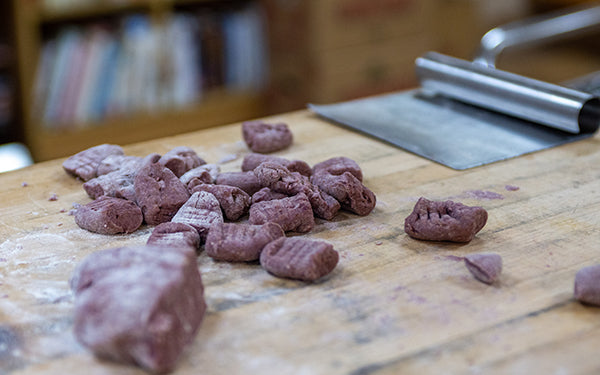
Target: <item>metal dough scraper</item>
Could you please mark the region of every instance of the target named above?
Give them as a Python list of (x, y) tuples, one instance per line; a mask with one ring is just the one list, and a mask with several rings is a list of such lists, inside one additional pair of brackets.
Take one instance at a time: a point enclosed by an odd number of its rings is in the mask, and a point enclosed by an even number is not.
[[(591, 29), (600, 24), (600, 6), (559, 15), (526, 21), (491, 30), (482, 39), (483, 51), (475, 61), (471, 62), (436, 53), (430, 52), (416, 60), (416, 69), (421, 85), (420, 89), (328, 105), (308, 105), (314, 112), (335, 122), (380, 139), (419, 155), (457, 170), (462, 170), (526, 154), (593, 136), (600, 125), (600, 85), (590, 88), (591, 82), (600, 80), (600, 72), (577, 82), (577, 88), (569, 88), (540, 81), (497, 69), (494, 65), (494, 57), (504, 48), (519, 44), (524, 44)], [(556, 27), (560, 22), (565, 23), (565, 17), (573, 17), (567, 23), (571, 29)], [(494, 42), (491, 47), (485, 45), (490, 39)], [(588, 25), (581, 20), (585, 13)], [(498, 38), (497, 31), (502, 31), (502, 38)]]

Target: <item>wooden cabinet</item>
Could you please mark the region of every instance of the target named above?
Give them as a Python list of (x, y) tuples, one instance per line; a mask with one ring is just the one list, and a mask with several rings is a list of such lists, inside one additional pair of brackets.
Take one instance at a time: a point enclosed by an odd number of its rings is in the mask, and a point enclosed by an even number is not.
[(435, 47), (431, 24), (432, 0), (313, 0), (293, 1), (263, 0), (269, 21), (272, 68), (268, 103), (277, 110), (294, 110), (304, 107), (307, 102), (323, 104), (415, 87), (418, 83), (414, 71), (414, 59)]
[[(238, 84), (223, 81), (219, 84), (202, 85), (201, 93), (182, 104), (168, 101), (159, 105), (150, 104), (142, 108), (133, 107), (126, 110), (103, 113), (99, 116), (74, 116), (67, 119), (45, 116), (42, 109), (53, 106), (76, 106), (68, 101), (62, 102), (66, 91), (45, 92), (46, 96), (40, 96), (40, 84), (55, 85), (57, 80), (49, 77), (35, 78), (42, 73), (44, 48), (50, 43), (60, 43), (56, 40), (64, 30), (85, 30), (99, 24), (121, 25), (123, 20), (129, 17), (140, 17), (152, 28), (162, 28), (178, 14), (200, 17), (217, 13), (220, 21), (233, 23), (239, 17), (230, 22), (225, 15), (234, 13), (257, 5), (256, 1), (244, 0), (174, 0), (70, 1), (68, 5), (50, 6), (56, 2), (35, 0), (19, 1), (13, 0), (14, 33), (18, 66), (19, 98), (23, 136), (35, 160), (40, 161), (69, 155), (87, 147), (106, 142), (125, 144), (258, 117), (266, 113), (261, 82), (254, 82)], [(221, 46), (223, 54), (233, 54), (232, 60), (243, 60), (244, 53), (249, 53), (248, 43), (227, 39), (230, 32), (226, 29), (226, 35), (220, 37), (229, 44)], [(124, 63), (128, 68), (128, 73), (133, 75), (157, 62), (150, 58), (140, 60), (138, 55), (138, 60)], [(75, 68), (72, 54), (54, 63), (68, 74)], [(159, 48), (170, 48), (173, 43), (181, 43), (181, 38), (159, 40)], [(159, 97), (169, 94), (167, 86), (152, 87)], [(146, 95), (149, 90), (145, 85), (134, 88), (133, 95)], [(182, 59), (168, 51), (160, 55), (170, 59)], [(171, 75), (182, 73), (179, 65), (169, 69)], [(60, 103), (40, 105), (40, 97), (44, 100), (54, 100)], [(75, 91), (74, 101), (82, 100), (82, 91)], [(188, 83), (183, 76), (178, 80), (183, 87)], [(255, 25), (256, 35), (260, 39), (260, 25)], [(155, 74), (163, 82), (164, 75), (162, 71)], [(264, 43), (260, 40), (255, 40), (258, 50)], [(231, 29), (242, 29), (239, 25), (233, 25)], [(230, 50), (242, 46), (244, 51)], [(203, 81), (214, 81), (203, 75)], [(179, 51), (187, 52), (190, 48), (180, 48)], [(120, 39), (119, 31), (111, 30)], [(238, 30), (237, 35), (242, 37), (246, 36)], [(253, 68), (262, 62), (258, 59)], [(107, 79), (100, 75), (100, 80)]]
[[(16, 70), (12, 37), (12, 23), (9, 18), (0, 23), (0, 145), (6, 143), (13, 141), (18, 137), (16, 124), (17, 120), (17, 112), (15, 107), (16, 101), (16, 79), (15, 81)], [(11, 10), (11, 6), (10, 2), (0, 2), (0, 14), (10, 14)]]

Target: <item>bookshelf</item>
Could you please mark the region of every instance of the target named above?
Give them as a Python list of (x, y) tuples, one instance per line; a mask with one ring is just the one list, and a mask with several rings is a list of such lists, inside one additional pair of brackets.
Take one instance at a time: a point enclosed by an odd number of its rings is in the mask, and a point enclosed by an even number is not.
[[(127, 144), (258, 117), (267, 114), (262, 83), (253, 81), (229, 72), (248, 68), (228, 65), (221, 83), (207, 85), (204, 71), (195, 73), (202, 79), (193, 93), (188, 92), (183, 101), (173, 102), (186, 87), (185, 79), (171, 77), (167, 90), (162, 72), (154, 72), (159, 83), (130, 85), (138, 90), (129, 89), (132, 98), (154, 92), (155, 96), (142, 104), (118, 111), (103, 110), (101, 115), (79, 116), (60, 117), (48, 115), (48, 109), (53, 113), (62, 108), (77, 107), (78, 113), (87, 92), (97, 93), (98, 89), (89, 89), (84, 82), (75, 84), (78, 88), (75, 94), (65, 95), (65, 83), (55, 77), (42, 79), (38, 76), (43, 70), (41, 60), (50, 42), (60, 46), (63, 31), (71, 28), (87, 38), (88, 30), (99, 24), (108, 26), (107, 35), (120, 43), (125, 39), (120, 28), (128, 18), (141, 17), (147, 28), (140, 35), (159, 32), (180, 15), (190, 17), (218, 14), (219, 20), (233, 24), (241, 17), (235, 13), (258, 4), (257, 0), (103, 0), (72, 1), (63, 6), (51, 6), (54, 2), (38, 0), (19, 1), (13, 0), (14, 31), (18, 69), (20, 115), (24, 140), (36, 161), (41, 161), (70, 155), (82, 149), (101, 143)], [(235, 33), (225, 28), (223, 39), (222, 53), (227, 56), (233, 54), (238, 61), (240, 52), (229, 50), (236, 44)], [(136, 64), (124, 63), (128, 70), (119, 77), (134, 75), (152, 63), (153, 59), (140, 59)], [(178, 75), (182, 65), (174, 65), (169, 72), (173, 75)], [(73, 97), (75, 102), (52, 104), (67, 97)], [(62, 65), (56, 61), (72, 61), (64, 58), (54, 61), (51, 71)], [(159, 48), (170, 48), (170, 42), (158, 41)], [(62, 75), (74, 74), (72, 68), (62, 68), (68, 71)], [(40, 90), (40, 82), (47, 82), (49, 86)], [(158, 57), (166, 56), (170, 58), (173, 54), (168, 51)], [(111, 106), (103, 102), (101, 108), (105, 109)], [(172, 44), (181, 42), (176, 38)], [(160, 104), (155, 103), (159, 95)], [(80, 75), (87, 77), (84, 70)], [(188, 67), (191, 57), (187, 57)], [(248, 54), (254, 51), (241, 51)], [(170, 89), (174, 91), (171, 98)]]

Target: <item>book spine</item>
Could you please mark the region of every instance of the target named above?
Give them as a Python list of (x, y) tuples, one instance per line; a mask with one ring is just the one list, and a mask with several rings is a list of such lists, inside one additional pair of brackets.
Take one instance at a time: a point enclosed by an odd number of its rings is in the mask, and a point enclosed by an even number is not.
[(266, 40), (264, 33), (263, 17), (257, 5), (251, 5), (240, 11), (226, 14), (223, 23), (223, 31), (225, 39), (225, 83), (226, 87), (237, 90), (261, 90), (265, 83), (268, 63), (266, 49)]
[(199, 59), (196, 63), (200, 68), (201, 71), (200, 76), (201, 82), (198, 83), (203, 90), (208, 90), (219, 87), (224, 85), (224, 40), (223, 29), (221, 26), (220, 21), (217, 15), (212, 14), (199, 17), (199, 29), (196, 37), (201, 48), (201, 52)]
[(48, 41), (43, 45), (39, 62), (38, 62), (36, 70), (36, 75), (33, 92), (34, 97), (33, 100), (32, 117), (40, 119), (44, 117), (44, 113), (49, 95), (50, 87), (50, 83), (52, 79), (52, 74), (57, 52), (57, 39), (53, 39)]
[(174, 101), (173, 104), (177, 107), (182, 107), (191, 104), (200, 97), (199, 83), (200, 68), (197, 64), (201, 51), (201, 47), (194, 37), (198, 26), (197, 21), (190, 16), (184, 15), (176, 15), (171, 24), (172, 32), (171, 36), (173, 49), (172, 51), (174, 71), (173, 97)]
[(100, 65), (102, 53), (111, 37), (106, 31), (101, 28), (95, 28), (90, 35), (89, 42), (89, 55), (83, 76), (81, 89), (77, 101), (75, 116), (75, 121), (79, 126), (83, 126), (92, 120), (90, 113), (90, 109), (92, 105), (93, 96), (97, 86), (97, 82), (103, 78), (100, 75)]
[(67, 73), (71, 67), (70, 60), (75, 46), (81, 37), (79, 30), (69, 28), (65, 30), (58, 36), (56, 56), (53, 64), (47, 99), (43, 119), (44, 123), (49, 127), (54, 127), (58, 126), (60, 108), (66, 83)]
[(81, 37), (75, 42), (72, 52), (67, 73), (65, 77), (64, 88), (59, 106), (58, 121), (62, 126), (66, 126), (75, 120), (75, 114), (77, 103), (77, 99), (80, 94), (83, 78), (83, 74), (85, 66), (89, 57), (88, 52), (90, 45), (85, 37)]
[(92, 101), (90, 112), (90, 116), (94, 121), (98, 121), (106, 117), (112, 88), (115, 84), (118, 56), (120, 52), (120, 46), (116, 38), (112, 37), (108, 42), (102, 53), (99, 71), (99, 78)]

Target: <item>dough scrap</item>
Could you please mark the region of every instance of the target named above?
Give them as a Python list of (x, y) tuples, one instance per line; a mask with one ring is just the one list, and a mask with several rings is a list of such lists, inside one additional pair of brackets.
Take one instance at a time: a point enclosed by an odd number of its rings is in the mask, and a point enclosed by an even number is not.
[(491, 284), (495, 282), (501, 274), (502, 268), (502, 259), (500, 255), (495, 253), (475, 253), (464, 256), (464, 261), (467, 268), (476, 279), (487, 284)]
[(600, 306), (600, 264), (596, 265), (593, 265), (582, 268), (576, 273), (574, 287), (574, 295), (575, 299), (583, 303), (596, 306)]

